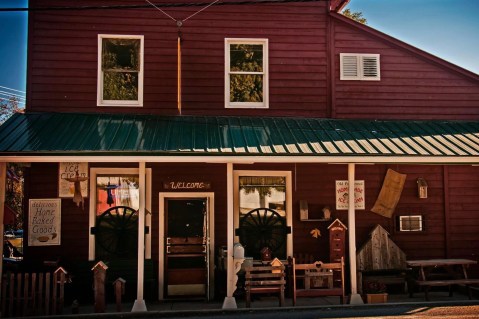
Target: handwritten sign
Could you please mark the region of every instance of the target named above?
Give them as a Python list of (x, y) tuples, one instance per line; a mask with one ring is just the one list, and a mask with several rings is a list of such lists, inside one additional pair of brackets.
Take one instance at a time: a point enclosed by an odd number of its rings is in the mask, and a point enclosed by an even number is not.
[(60, 245), (61, 225), (61, 199), (29, 199), (28, 240), (28, 246), (39, 246)]
[(199, 182), (177, 181), (167, 181), (169, 182), (164, 182), (163, 185), (164, 189), (179, 190), (206, 190), (211, 188), (211, 183), (207, 182)]
[[(348, 193), (349, 189), (349, 184), (347, 180), (337, 180), (336, 183), (336, 210), (347, 210), (349, 207), (349, 197)], [(365, 209), (365, 199), (364, 184), (364, 180), (355, 181), (354, 189), (355, 195), (354, 193), (355, 199), (354, 198), (355, 205), (355, 209)]]
[[(65, 162), (63, 163), (59, 163), (59, 197), (66, 198), (72, 198), (74, 195), (74, 183), (68, 181), (64, 178), (74, 178), (77, 170), (80, 177), (88, 177), (88, 162)], [(88, 181), (84, 181), (80, 182), (81, 192), (84, 196), (88, 196)]]

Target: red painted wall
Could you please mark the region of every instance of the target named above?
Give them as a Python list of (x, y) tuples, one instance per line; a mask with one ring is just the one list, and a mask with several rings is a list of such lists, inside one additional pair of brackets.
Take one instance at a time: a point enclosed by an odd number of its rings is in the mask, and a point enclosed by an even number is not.
[[(337, 118), (392, 119), (425, 119), (472, 120), (479, 120), (479, 76), (473, 78), (454, 71), (454, 67), (444, 62), (436, 63), (437, 58), (433, 57), (426, 58), (418, 54), (413, 53), (396, 40), (386, 41), (383, 36), (376, 36), (374, 32), (366, 32), (339, 19), (334, 19), (334, 29), (335, 78), (334, 82), (335, 90), (333, 104), (333, 111)], [(380, 54), (381, 81), (347, 81), (339, 79), (339, 53), (361, 53)]]
[[(269, 4), (250, 6), (217, 6), (209, 8), (185, 22), (182, 28), (183, 114), (220, 115), (265, 115), (312, 115), (323, 118), (327, 111), (327, 95), (326, 2), (310, 3)], [(143, 9), (117, 10), (49, 11), (35, 11), (30, 14), (29, 45), (29, 92), (28, 111), (95, 112), (177, 114), (177, 40), (178, 32), (176, 23), (153, 7)], [(96, 107), (97, 79), (97, 34), (139, 34), (145, 36), (144, 108), (116, 107)], [(269, 38), (270, 110), (224, 109), (224, 38)], [(194, 13), (202, 7), (164, 9), (174, 18), (183, 19)], [(66, 4), (60, 1), (39, 0), (32, 3), (32, 7)], [(112, 3), (103, 1), (82, 1), (82, 3), (93, 4)], [(128, 1), (128, 5), (135, 3), (145, 5), (145, 1)]]

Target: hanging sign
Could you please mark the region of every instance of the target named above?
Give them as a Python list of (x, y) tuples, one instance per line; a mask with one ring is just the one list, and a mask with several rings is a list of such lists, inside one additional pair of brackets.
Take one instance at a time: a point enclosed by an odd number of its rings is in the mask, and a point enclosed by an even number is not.
[(163, 182), (163, 185), (164, 189), (173, 190), (207, 190), (211, 188), (211, 183), (209, 182), (205, 182), (177, 181), (169, 181), (167, 182)]
[[(88, 177), (88, 162), (60, 162), (59, 165), (59, 178), (58, 176), (59, 187), (58, 189), (59, 197), (66, 198), (74, 198), (74, 183), (68, 181), (64, 179), (68, 178), (76, 178), (76, 171), (78, 171), (80, 177)], [(88, 181), (80, 181), (81, 192), (84, 196), (88, 196)]]
[[(349, 184), (347, 180), (336, 180), (336, 210), (347, 210), (349, 207), (349, 194), (348, 196), (349, 188)], [(354, 185), (355, 197), (354, 201), (355, 203), (355, 209), (365, 209), (365, 203), (364, 180), (357, 180)]]
[(29, 202), (28, 236), (28, 246), (39, 246), (60, 245), (61, 223), (61, 199), (57, 198), (53, 199), (30, 199)]

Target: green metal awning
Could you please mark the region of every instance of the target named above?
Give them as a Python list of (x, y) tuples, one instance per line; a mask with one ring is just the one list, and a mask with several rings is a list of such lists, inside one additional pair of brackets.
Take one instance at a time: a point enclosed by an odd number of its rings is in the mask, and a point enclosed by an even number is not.
[(278, 117), (190, 116), (165, 116), (117, 114), (41, 113), (14, 114), (0, 129), (0, 158), (19, 156), (143, 156), (147, 157), (180, 156), (218, 156), (235, 157), (239, 156), (288, 157), (389, 157), (465, 158), (475, 162), (479, 153), (479, 122), (451, 121), (425, 121), (359, 120)]

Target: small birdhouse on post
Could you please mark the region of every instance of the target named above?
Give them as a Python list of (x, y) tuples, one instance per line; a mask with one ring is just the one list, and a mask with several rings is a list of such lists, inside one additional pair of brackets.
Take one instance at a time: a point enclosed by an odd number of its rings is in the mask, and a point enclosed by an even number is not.
[(260, 250), (261, 255), (261, 260), (263, 263), (270, 262), (272, 258), (272, 253), (270, 248), (268, 247), (265, 247)]
[(63, 308), (64, 302), (64, 286), (67, 281), (66, 275), (68, 274), (67, 271), (63, 267), (59, 267), (54, 271), (53, 276), (53, 295), (52, 293), (53, 305), (52, 309), (54, 314), (60, 314)]
[(113, 282), (114, 290), (116, 305), (116, 311), (118, 312), (122, 312), (122, 305), (121, 307), (122, 301), (122, 297), (125, 293), (125, 284), (126, 282), (123, 278), (119, 277)]
[(94, 309), (95, 313), (101, 313), (105, 312), (105, 285), (106, 271), (109, 267), (101, 261), (100, 261), (91, 269), (94, 273), (94, 283), (93, 287), (94, 291)]

